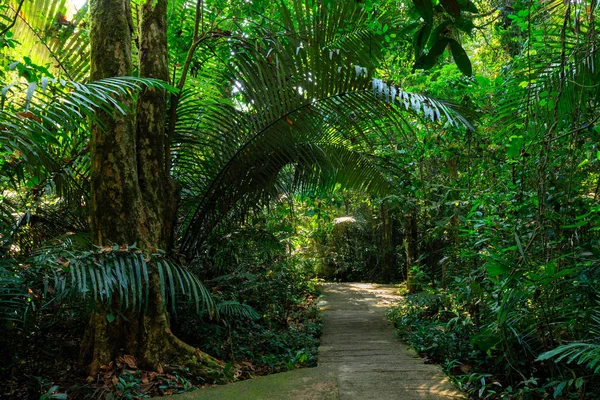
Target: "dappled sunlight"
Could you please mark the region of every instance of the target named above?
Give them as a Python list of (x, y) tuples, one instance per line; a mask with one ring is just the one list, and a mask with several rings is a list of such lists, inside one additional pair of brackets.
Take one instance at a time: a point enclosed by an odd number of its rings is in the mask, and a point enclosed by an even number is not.
[(323, 292), (321, 307), (325, 313), (324, 329), (319, 350), (319, 367), (326, 367), (337, 372), (340, 395), (345, 398), (356, 399), (405, 398), (409, 399), (426, 398), (459, 398), (463, 397), (451, 385), (439, 367), (425, 364), (418, 356), (395, 338), (393, 329), (385, 318), (386, 311), (390, 304), (399, 297), (395, 286), (364, 283), (330, 283), (321, 285)]

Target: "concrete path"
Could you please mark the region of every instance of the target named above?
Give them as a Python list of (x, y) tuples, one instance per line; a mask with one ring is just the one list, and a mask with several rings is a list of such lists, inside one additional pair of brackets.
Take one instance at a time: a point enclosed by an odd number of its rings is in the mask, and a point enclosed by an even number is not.
[(353, 283), (323, 285), (324, 298), (320, 305), (325, 314), (323, 332), (319, 349), (319, 363), (317, 367), (276, 374), (227, 385), (202, 389), (174, 397), (178, 400), (189, 399), (222, 400), (393, 400), (421, 400), (462, 398), (461, 394), (449, 383), (439, 366), (427, 365), (410, 349), (395, 338), (394, 329), (386, 320), (386, 311), (393, 302), (398, 300), (395, 287), (388, 285)]
[(415, 352), (395, 338), (393, 326), (386, 320), (386, 312), (393, 302), (398, 300), (397, 289), (390, 285), (349, 283), (347, 284), (329, 284), (323, 287), (325, 296), (322, 305), (325, 315), (321, 344), (319, 348), (319, 368), (326, 368), (335, 372), (338, 379), (339, 395), (341, 400), (442, 399), (461, 397), (459, 393), (448, 381), (439, 366), (424, 364)]

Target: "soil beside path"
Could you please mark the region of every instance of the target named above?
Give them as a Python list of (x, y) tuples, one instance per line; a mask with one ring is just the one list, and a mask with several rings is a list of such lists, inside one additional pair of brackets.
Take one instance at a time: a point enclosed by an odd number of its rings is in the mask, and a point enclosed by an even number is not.
[(323, 285), (323, 300), (320, 305), (325, 315), (320, 347), (318, 367), (298, 370), (262, 377), (233, 384), (202, 389), (174, 397), (178, 400), (188, 399), (275, 400), (409, 400), (450, 399), (463, 397), (448, 381), (439, 366), (425, 364), (415, 353), (395, 337), (393, 328), (386, 319), (386, 310), (398, 297), (394, 286), (363, 283), (334, 283)]

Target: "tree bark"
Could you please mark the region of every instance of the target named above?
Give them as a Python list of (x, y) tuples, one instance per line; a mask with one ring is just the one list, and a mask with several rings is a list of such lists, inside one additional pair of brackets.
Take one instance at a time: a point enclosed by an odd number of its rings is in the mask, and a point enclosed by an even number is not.
[(406, 255), (406, 268), (407, 286), (409, 293), (414, 293), (418, 291), (418, 287), (416, 286), (412, 276), (412, 269), (416, 264), (418, 257), (418, 226), (416, 210), (412, 209), (410, 214), (405, 216), (405, 243), (404, 243)]
[[(167, 100), (164, 91), (154, 88), (146, 88), (140, 97), (134, 114), (125, 116), (98, 112), (97, 117), (99, 123), (92, 126), (91, 210), (92, 236), (95, 244), (100, 246), (112, 244), (129, 245), (134, 243), (144, 251), (153, 252), (157, 249), (171, 250), (178, 195), (177, 187), (170, 176), (166, 153), (170, 146), (165, 130), (166, 124)], [(149, 285), (150, 294), (146, 313), (142, 314), (127, 309), (110, 323), (105, 312), (93, 312), (82, 346), (82, 360), (90, 365), (90, 375), (95, 375), (119, 355), (129, 354), (135, 356), (139, 368), (157, 370), (170, 364), (189, 368), (202, 375), (213, 378), (221, 376), (222, 363), (179, 340), (171, 331), (169, 319), (159, 287), (159, 278), (152, 268)], [(91, 78), (95, 80), (108, 77), (131, 75), (132, 69), (131, 41), (133, 32), (129, 0), (92, 0), (90, 5), (91, 27)], [(166, 21), (167, 0), (147, 0), (140, 3), (139, 62), (139, 76), (168, 80), (167, 26)]]
[(380, 211), (381, 217), (381, 233), (380, 237), (381, 259), (381, 276), (384, 281), (390, 282), (393, 278), (395, 274), (394, 268), (395, 266), (395, 251), (393, 243), (393, 229), (394, 221), (392, 216), (389, 211), (389, 206), (382, 202)]

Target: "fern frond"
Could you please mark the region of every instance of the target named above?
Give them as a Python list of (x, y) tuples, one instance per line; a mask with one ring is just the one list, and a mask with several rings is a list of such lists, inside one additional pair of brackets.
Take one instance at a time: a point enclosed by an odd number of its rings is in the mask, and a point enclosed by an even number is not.
[(25, 322), (28, 306), (28, 295), (25, 284), (22, 278), (14, 269), (10, 260), (0, 259), (0, 323), (7, 322), (20, 329)]
[(591, 370), (596, 374), (600, 373), (600, 345), (589, 343), (570, 343), (572, 344), (562, 345), (550, 351), (543, 353), (537, 357), (537, 361), (541, 361), (553, 359), (556, 362), (566, 361), (566, 363), (571, 363), (575, 362)]
[(240, 303), (236, 301), (223, 301), (217, 304), (217, 314), (218, 318), (226, 320), (242, 319), (255, 320), (259, 319), (260, 315), (249, 305)]

